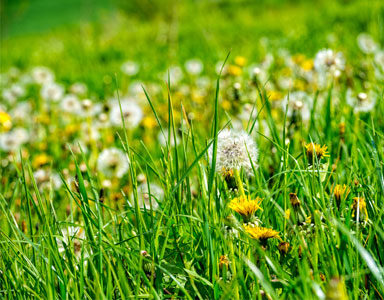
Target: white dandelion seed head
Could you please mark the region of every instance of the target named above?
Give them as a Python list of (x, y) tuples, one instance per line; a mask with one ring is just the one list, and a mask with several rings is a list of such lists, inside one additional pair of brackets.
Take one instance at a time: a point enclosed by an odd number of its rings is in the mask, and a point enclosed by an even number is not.
[(138, 196), (138, 200), (140, 208), (143, 209), (150, 210), (152, 205), (152, 210), (157, 210), (159, 206), (158, 202), (162, 201), (164, 197), (164, 192), (162, 188), (158, 185), (154, 183), (150, 183), (150, 194), (148, 189), (148, 185), (146, 182), (141, 184), (137, 187)]
[(136, 62), (130, 61), (125, 61), (121, 66), (121, 71), (125, 74), (129, 76), (133, 76), (137, 74), (139, 70), (139, 66)]
[(76, 114), (80, 113), (81, 109), (81, 106), (79, 101), (76, 95), (72, 94), (65, 95), (61, 102), (60, 105), (61, 110), (67, 113)]
[(124, 153), (120, 150), (116, 148), (109, 148), (103, 150), (100, 154), (97, 161), (97, 167), (99, 171), (108, 177), (114, 177), (121, 178), (128, 170), (129, 166), (129, 162), (127, 158)]
[(72, 84), (69, 89), (70, 92), (77, 95), (85, 95), (87, 93), (88, 89), (86, 85), (86, 84), (79, 82), (75, 82), (77, 83)]
[(185, 68), (188, 73), (192, 75), (198, 75), (202, 72), (204, 67), (202, 61), (198, 59), (190, 59), (185, 62)]
[(50, 82), (43, 85), (40, 92), (42, 98), (45, 100), (56, 102), (59, 102), (63, 96), (64, 92), (64, 87), (59, 84), (52, 82)]
[(283, 111), (285, 111), (288, 102), (288, 108), (287, 115), (290, 119), (294, 114), (296, 114), (300, 115), (303, 121), (306, 121), (310, 119), (312, 105), (311, 104), (311, 98), (306, 92), (300, 91), (296, 91), (291, 93), (285, 97), (281, 104), (282, 106)]
[(377, 98), (373, 91), (371, 90), (368, 92), (362, 92), (356, 93), (354, 92), (350, 89), (348, 89), (346, 93), (346, 100), (347, 104), (353, 108), (355, 113), (360, 112), (368, 112), (373, 110), (375, 106)]
[(32, 69), (32, 77), (34, 81), (38, 84), (45, 84), (53, 82), (55, 78), (54, 74), (51, 70), (46, 67), (36, 67)]
[[(231, 129), (224, 129), (218, 134), (216, 163), (216, 170), (221, 173), (230, 170), (239, 170), (242, 168), (249, 176), (252, 172), (252, 163), (255, 168), (257, 168), (258, 149), (252, 137), (244, 131), (238, 131)], [(210, 161), (212, 158), (213, 144), (209, 150)]]
[(112, 104), (110, 112), (110, 121), (112, 125), (117, 126), (123, 126), (122, 119), (121, 114), (122, 114), (126, 125), (128, 129), (132, 129), (138, 126), (141, 121), (143, 117), (143, 113), (142, 109), (134, 100), (130, 99), (122, 99), (120, 103), (121, 103), (121, 112), (120, 110), (120, 106), (118, 101), (116, 99), (112, 100)]
[(358, 45), (361, 51), (366, 54), (370, 54), (375, 52), (375, 51), (379, 49), (379, 47), (378, 45), (370, 35), (366, 33), (362, 33), (358, 35), (357, 40)]
[(345, 67), (345, 61), (343, 56), (341, 52), (335, 52), (331, 49), (324, 49), (322, 50), (321, 50), (317, 53), (315, 58), (314, 63), (315, 70), (319, 73), (323, 73), (330, 74), (336, 77), (340, 76)]

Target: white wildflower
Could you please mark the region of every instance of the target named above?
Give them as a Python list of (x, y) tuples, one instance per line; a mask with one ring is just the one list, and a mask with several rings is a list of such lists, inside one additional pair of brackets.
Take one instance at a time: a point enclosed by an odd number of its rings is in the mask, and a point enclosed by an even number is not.
[(143, 117), (143, 112), (141, 108), (134, 100), (130, 99), (122, 99), (120, 103), (121, 103), (121, 112), (120, 110), (120, 106), (118, 101), (115, 98), (112, 102), (110, 113), (110, 120), (113, 125), (118, 126), (122, 126), (122, 120), (121, 113), (122, 113), (125, 123), (128, 129), (132, 129), (138, 126)]
[(40, 91), (41, 97), (45, 100), (56, 102), (58, 102), (63, 96), (64, 92), (64, 88), (60, 85), (56, 83), (52, 82), (49, 83), (45, 84), (44, 84)]
[(129, 166), (129, 162), (125, 154), (120, 150), (116, 148), (110, 148), (102, 151), (99, 156), (97, 162), (97, 166), (98, 170), (108, 177), (114, 177), (121, 178), (128, 170)]
[(198, 59), (191, 59), (187, 61), (186, 60), (185, 67), (187, 72), (192, 75), (199, 75), (203, 70), (203, 63)]
[(137, 74), (139, 70), (139, 68), (138, 64), (132, 61), (127, 61), (123, 63), (121, 67), (121, 71), (125, 74), (129, 76), (133, 76)]
[(324, 73), (329, 74), (333, 76), (338, 77), (341, 75), (341, 71), (343, 71), (345, 67), (345, 61), (343, 56), (341, 52), (337, 52), (337, 53), (330, 49), (324, 49), (319, 51), (316, 55), (314, 62), (314, 66), (317, 72), (320, 73)]
[(365, 33), (362, 33), (358, 35), (357, 39), (358, 45), (362, 52), (363, 52), (366, 54), (370, 54), (375, 52), (379, 48), (378, 45), (369, 34)]

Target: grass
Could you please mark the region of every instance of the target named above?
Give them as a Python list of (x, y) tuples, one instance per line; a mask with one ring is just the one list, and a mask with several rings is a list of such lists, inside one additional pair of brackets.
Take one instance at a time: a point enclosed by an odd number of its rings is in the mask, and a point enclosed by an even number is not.
[[(235, 1), (199, 2), (150, 2), (115, 3), (109, 15), (82, 24), (72, 23), (78, 14), (64, 18), (73, 25), (48, 30), (51, 21), (25, 32), (21, 23), (2, 37), (1, 51), (3, 91), (18, 83), (26, 87), (26, 94), (13, 102), (1, 97), (0, 110), (11, 114), (13, 127), (9, 130), (1, 118), (0, 151), (0, 296), (7, 299), (279, 299), (383, 299), (384, 295), (384, 165), (384, 126), (383, 83), (375, 72), (374, 55), (364, 55), (357, 46), (356, 35), (367, 31), (383, 49), (383, 6), (380, 2), (340, 1), (297, 2), (279, 1), (254, 3)], [(48, 65), (67, 92), (72, 82), (85, 82), (89, 90), (83, 96), (103, 105), (97, 114), (90, 117), (62, 110), (62, 104), (45, 100), (37, 83), (23, 83), (23, 75), (36, 65)], [(217, 170), (220, 133), (226, 128), (238, 128), (239, 124), (257, 144), (259, 160), (251, 162), (251, 175), (243, 169)], [(299, 84), (303, 79), (295, 71), (302, 61), (309, 60), (323, 47), (331, 47), (343, 52), (347, 62), (341, 76), (321, 87), (320, 82)], [(248, 221), (228, 206), (231, 201), (243, 193), (262, 198), (261, 209), (252, 214), (251, 223), (279, 232), (277, 238), (253, 240), (244, 226)], [(120, 149), (130, 165), (123, 176), (109, 176), (99, 167), (100, 152), (111, 147)], [(193, 57), (201, 58), (205, 68), (202, 75), (185, 74), (184, 78), (174, 82), (166, 67), (178, 65)], [(375, 109), (361, 113), (348, 103), (348, 90), (357, 94), (375, 92)], [(22, 146), (10, 151), (2, 149), (4, 131), (25, 128), (30, 139)], [(274, 63), (267, 70), (267, 80), (262, 82), (246, 73), (253, 61), (262, 62), (267, 54), (274, 55)], [(290, 112), (296, 91), (304, 91), (309, 97), (310, 108), (308, 120)], [(139, 104), (144, 118), (133, 127), (125, 114), (127, 94)], [(100, 124), (100, 114), (109, 114), (113, 106), (106, 99), (116, 97), (122, 121), (121, 125)], [(141, 68), (138, 74), (130, 77), (120, 73), (121, 63), (128, 59), (138, 62)], [(311, 142), (327, 146), (328, 155), (307, 154)], [(13, 113), (20, 103), (29, 103), (33, 109), (21, 119)], [(280, 79), (294, 78), (294, 88), (283, 88)], [(131, 92), (130, 83), (140, 80), (142, 91)], [(252, 110), (246, 119), (238, 117), (248, 104)], [(338, 184), (347, 186), (340, 198), (334, 187)], [(222, 74), (215, 75), (216, 61), (222, 61)], [(35, 174), (39, 169), (50, 173), (43, 180)], [(202, 77), (208, 78), (208, 85), (202, 88), (197, 81)], [(13, 76), (8, 69), (17, 66), (21, 73)], [(57, 188), (54, 174), (59, 175), (61, 186)], [(248, 60), (243, 67), (240, 55)], [(233, 88), (238, 81), (241, 89)]]

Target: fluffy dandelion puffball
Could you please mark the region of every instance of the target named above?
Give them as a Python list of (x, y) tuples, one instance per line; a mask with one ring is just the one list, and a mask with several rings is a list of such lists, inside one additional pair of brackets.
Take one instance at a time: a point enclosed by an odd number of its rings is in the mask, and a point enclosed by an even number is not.
[(97, 162), (97, 166), (99, 171), (103, 173), (106, 176), (111, 177), (115, 177), (120, 178), (128, 171), (129, 163), (128, 159), (122, 151), (116, 148), (110, 148), (102, 151), (99, 156)]
[[(257, 163), (258, 151), (257, 147), (251, 136), (244, 131), (238, 131), (230, 129), (225, 129), (219, 133), (218, 138), (217, 145), (216, 168), (217, 171), (225, 175), (230, 170), (239, 170), (242, 168), (250, 175), (252, 171), (252, 165), (256, 168), (258, 167)], [(213, 147), (211, 145), (209, 152), (209, 156), (212, 160)]]

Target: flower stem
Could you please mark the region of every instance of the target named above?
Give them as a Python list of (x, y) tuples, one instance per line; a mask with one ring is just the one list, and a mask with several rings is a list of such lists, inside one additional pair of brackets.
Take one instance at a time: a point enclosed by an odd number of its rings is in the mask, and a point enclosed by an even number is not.
[(234, 174), (237, 184), (240, 195), (246, 199), (245, 193), (242, 181), (240, 175), (240, 174), (238, 169), (234, 169)]

